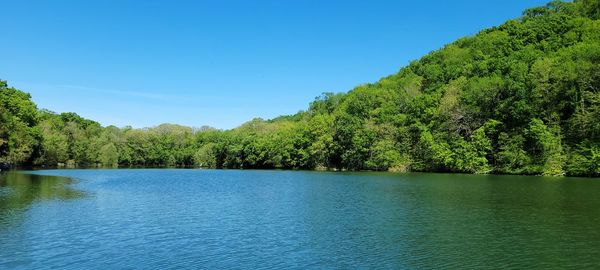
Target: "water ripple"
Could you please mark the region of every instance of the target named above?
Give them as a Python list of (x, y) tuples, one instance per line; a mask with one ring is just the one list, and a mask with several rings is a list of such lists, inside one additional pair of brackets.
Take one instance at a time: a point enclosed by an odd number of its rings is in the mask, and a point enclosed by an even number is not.
[(600, 265), (600, 195), (600, 181), (571, 178), (556, 181), (541, 177), (516, 177), (424, 174), (332, 173), (269, 171), (160, 170), (57, 170), (35, 172), (71, 178), (15, 175), (0, 180), (0, 269), (282, 269), (379, 268), (388, 269), (503, 269), (560, 268), (593, 269)]

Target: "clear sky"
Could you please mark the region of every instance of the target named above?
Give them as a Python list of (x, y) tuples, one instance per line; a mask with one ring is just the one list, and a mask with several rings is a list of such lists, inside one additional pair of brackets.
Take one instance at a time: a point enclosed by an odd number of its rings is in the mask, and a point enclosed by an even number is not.
[(1, 1), (0, 79), (7, 80), (10, 85), (30, 93), (39, 107), (58, 112), (71, 111), (106, 125), (146, 127), (168, 122), (198, 127), (208, 125), (220, 128), (232, 128), (255, 117), (269, 118), (306, 109), (309, 102), (321, 93), (347, 91), (360, 84), (376, 81), (382, 77), (396, 72), (411, 61), (456, 39), (519, 16), (524, 9), (545, 4), (548, 0), (507, 0), (499, 1), (463, 0), (446, 1), (310, 0), (237, 1), (227, 0), (199, 1), (116, 1), (47, 0), (41, 1), (20, 0), (16, 1)]

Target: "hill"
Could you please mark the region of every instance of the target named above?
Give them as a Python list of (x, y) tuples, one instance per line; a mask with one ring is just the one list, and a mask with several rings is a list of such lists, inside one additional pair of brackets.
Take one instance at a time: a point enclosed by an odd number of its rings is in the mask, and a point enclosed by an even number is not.
[(326, 93), (314, 100), (306, 111), (270, 120), (255, 119), (237, 128), (225, 131), (208, 128), (195, 129), (174, 125), (164, 125), (147, 129), (105, 127), (71, 113), (59, 114), (37, 109), (27, 94), (0, 82), (0, 161), (18, 164), (57, 166), (194, 166), (221, 168), (276, 168), (417, 171), (600, 176), (600, 1), (581, 0), (572, 2), (553, 1), (545, 6), (527, 9), (522, 17), (458, 40), (411, 63), (396, 74), (384, 78), (377, 82), (359, 86), (346, 93)]

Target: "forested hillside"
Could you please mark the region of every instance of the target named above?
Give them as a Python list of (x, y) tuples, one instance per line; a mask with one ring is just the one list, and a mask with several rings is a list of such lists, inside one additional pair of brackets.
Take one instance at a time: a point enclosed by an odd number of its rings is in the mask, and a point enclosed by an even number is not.
[(374, 83), (359, 86), (347, 93), (325, 93), (312, 102), (306, 111), (270, 120), (255, 119), (231, 130), (199, 129), (167, 124), (145, 129), (106, 127), (72, 113), (57, 114), (37, 108), (27, 94), (0, 82), (0, 160), (15, 165), (60, 166), (195, 166), (217, 168), (281, 168), (416, 171), (600, 176), (600, 2), (596, 0), (582, 0), (573, 2), (554, 1), (545, 6), (526, 10), (522, 17), (458, 40), (411, 63), (397, 73)]

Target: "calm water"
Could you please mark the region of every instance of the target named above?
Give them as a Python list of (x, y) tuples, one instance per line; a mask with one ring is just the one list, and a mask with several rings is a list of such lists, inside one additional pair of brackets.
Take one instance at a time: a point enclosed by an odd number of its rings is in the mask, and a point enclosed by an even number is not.
[(600, 179), (424, 174), (350, 173), (213, 170), (138, 170), (55, 170), (2, 174), (0, 178), (0, 269), (155, 269), (204, 268), (210, 269), (322, 268), (448, 269), (549, 268), (600, 269)]

